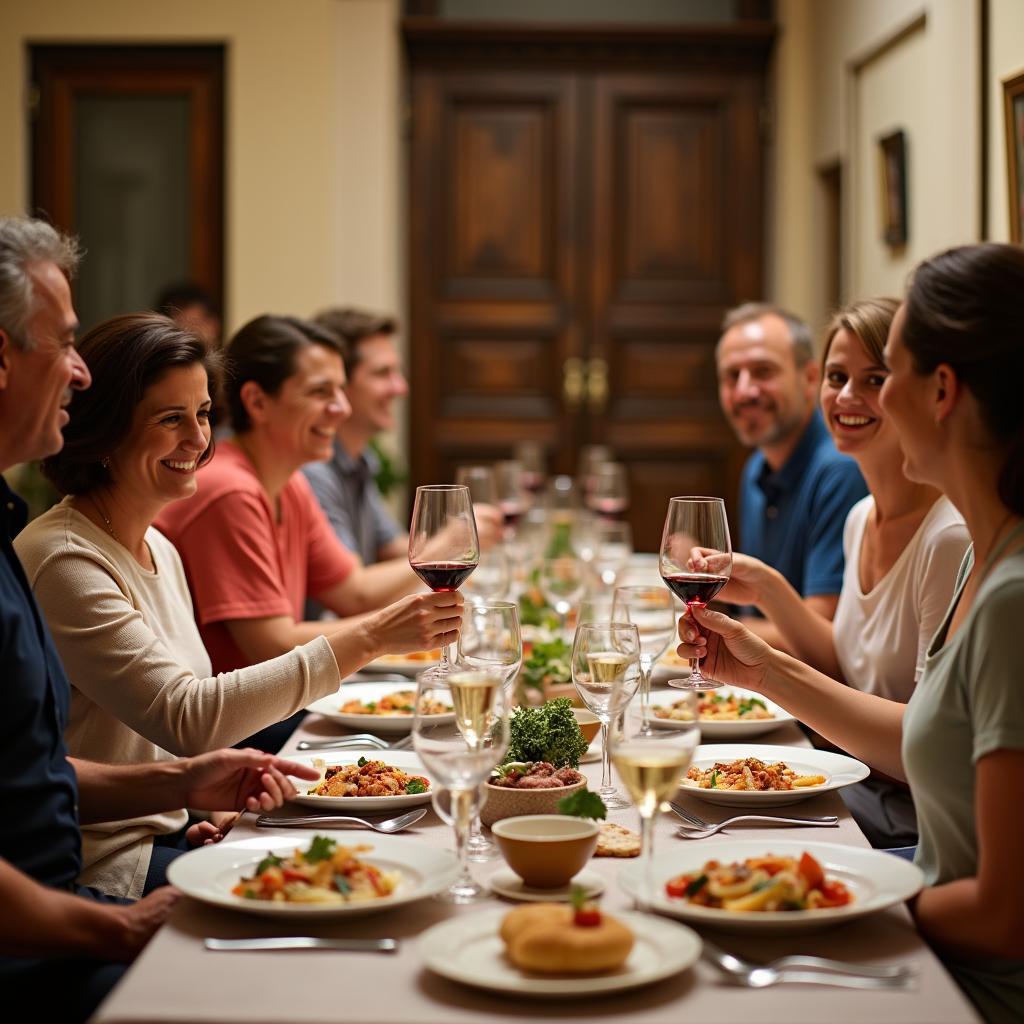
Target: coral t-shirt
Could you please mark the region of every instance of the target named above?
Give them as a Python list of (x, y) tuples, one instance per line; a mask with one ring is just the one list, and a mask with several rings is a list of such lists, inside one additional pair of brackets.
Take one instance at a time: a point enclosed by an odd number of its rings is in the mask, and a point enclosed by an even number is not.
[(315, 597), (344, 580), (357, 565), (355, 558), (338, 540), (302, 473), (294, 472), (279, 496), (279, 517), (246, 455), (232, 442), (220, 442), (214, 459), (197, 472), (198, 493), (164, 508), (155, 524), (176, 546), (183, 562), (201, 635), (216, 673), (247, 666), (250, 662), (232, 638), (224, 622), (285, 615), (302, 622), (306, 597)]

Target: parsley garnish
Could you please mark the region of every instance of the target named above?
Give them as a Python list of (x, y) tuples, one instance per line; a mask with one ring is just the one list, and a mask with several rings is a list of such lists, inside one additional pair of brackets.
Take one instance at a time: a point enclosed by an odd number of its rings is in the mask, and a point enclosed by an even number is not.
[(309, 850), (303, 854), (304, 861), (311, 864), (329, 859), (333, 854), (336, 847), (336, 842), (328, 837), (317, 835), (312, 840)]
[(709, 880), (707, 875), (701, 874), (690, 882), (685, 891), (685, 896), (688, 898), (695, 895), (707, 884)]
[(711, 775), (710, 782), (710, 788), (714, 789), (717, 788), (718, 772), (717, 770), (713, 770)]
[(370, 763), (365, 756), (361, 756), (357, 762), (357, 767), (363, 767)]
[(405, 791), (408, 794), (419, 794), (427, 792), (428, 787), (427, 786), (423, 779), (417, 777), (412, 779), (406, 784)]
[(607, 811), (606, 806), (599, 795), (585, 788), (558, 800), (557, 807), (560, 814), (591, 819), (603, 819), (607, 817)]
[(279, 865), (283, 862), (281, 858), (269, 852), (259, 863), (256, 869), (256, 874), (259, 875), (268, 869)]

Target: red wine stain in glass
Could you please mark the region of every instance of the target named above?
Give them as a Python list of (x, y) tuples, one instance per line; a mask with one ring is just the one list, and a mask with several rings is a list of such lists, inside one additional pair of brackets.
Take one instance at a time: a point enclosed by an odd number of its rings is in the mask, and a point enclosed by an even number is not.
[(474, 562), (442, 562), (412, 563), (413, 570), (428, 587), (435, 592), (451, 592), (457, 590), (478, 565)]

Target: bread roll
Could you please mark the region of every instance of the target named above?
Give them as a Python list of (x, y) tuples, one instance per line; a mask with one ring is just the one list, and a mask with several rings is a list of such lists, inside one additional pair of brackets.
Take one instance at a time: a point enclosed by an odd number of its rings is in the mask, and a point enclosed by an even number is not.
[(522, 969), (544, 974), (590, 974), (610, 971), (620, 966), (627, 959), (635, 939), (630, 929), (614, 918), (602, 913), (600, 925), (587, 927), (574, 924), (574, 911), (568, 906), (557, 904), (536, 904), (515, 909), (506, 917), (500, 930), (510, 960)]

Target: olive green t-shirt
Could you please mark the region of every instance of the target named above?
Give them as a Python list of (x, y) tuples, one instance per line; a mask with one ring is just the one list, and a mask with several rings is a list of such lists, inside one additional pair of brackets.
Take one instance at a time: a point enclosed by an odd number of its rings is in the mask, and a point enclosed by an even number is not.
[[(970, 612), (948, 644), (944, 642), (974, 557), (969, 551), (961, 570), (951, 606), (930, 645), (922, 677), (908, 705), (903, 722), (902, 760), (917, 808), (920, 839), (916, 859), (929, 886), (977, 876), (978, 852), (975, 824), (975, 766), (978, 760), (999, 749), (1024, 749), (1024, 552), (1016, 553), (996, 565), (982, 583)], [(955, 961), (946, 959), (945, 964), (988, 1021), (1024, 1021), (1024, 962), (1007, 960)]]

